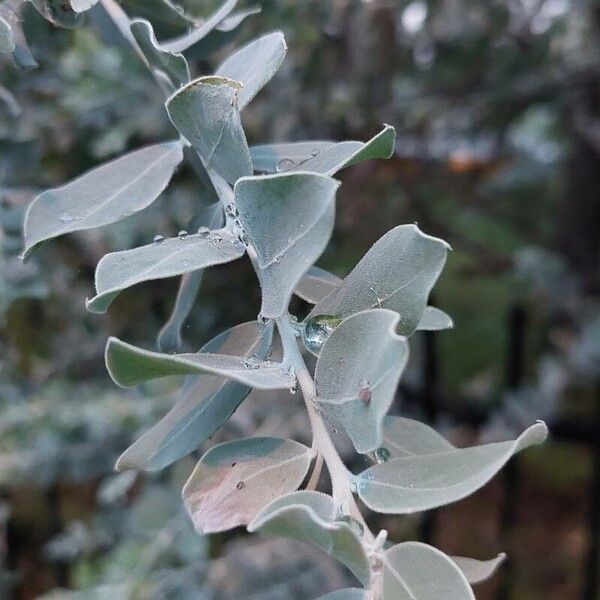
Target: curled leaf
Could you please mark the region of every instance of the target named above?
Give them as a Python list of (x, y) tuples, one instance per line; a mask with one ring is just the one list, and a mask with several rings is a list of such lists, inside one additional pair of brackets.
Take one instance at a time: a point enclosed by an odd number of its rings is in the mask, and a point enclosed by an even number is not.
[(369, 583), (370, 571), (364, 547), (361, 540), (361, 533), (356, 526), (343, 519), (337, 519), (336, 509), (332, 497), (319, 492), (309, 491), (300, 491), (278, 498), (265, 507), (248, 526), (249, 532), (257, 532), (288, 537), (314, 544), (347, 566), (363, 584)]
[(191, 78), (188, 64), (184, 56), (175, 52), (168, 51), (161, 47), (157, 41), (151, 23), (146, 20), (140, 19), (135, 19), (130, 22), (130, 29), (137, 43), (148, 62), (151, 68), (161, 71), (170, 79), (175, 88), (183, 85), (190, 81)]
[(246, 139), (241, 123), (238, 107), (238, 98), (242, 84), (232, 79), (220, 76), (198, 78), (178, 90), (166, 101), (166, 108), (172, 122), (178, 130), (190, 143), (198, 153), (207, 169), (212, 169), (231, 184), (241, 177), (252, 175), (252, 167)]

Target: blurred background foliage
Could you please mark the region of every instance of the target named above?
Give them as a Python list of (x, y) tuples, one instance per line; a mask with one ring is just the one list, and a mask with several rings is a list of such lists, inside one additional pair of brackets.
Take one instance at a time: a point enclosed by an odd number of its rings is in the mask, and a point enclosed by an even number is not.
[[(455, 330), (435, 335), (435, 396), (437, 424), (461, 440), (499, 436), (536, 419), (598, 419), (600, 248), (600, 4), (595, 0), (328, 0), (261, 0), (262, 13), (250, 16), (210, 59), (192, 59), (194, 75), (206, 74), (233, 47), (268, 30), (282, 29), (290, 50), (280, 73), (243, 114), (249, 143), (309, 139), (367, 139), (385, 122), (397, 127), (397, 151), (390, 161), (364, 163), (344, 172), (334, 239), (319, 264), (343, 277), (377, 238), (395, 224), (416, 221), (424, 231), (450, 241), (453, 249), (433, 302), (454, 316)], [(103, 318), (85, 312), (85, 297), (92, 295), (94, 267), (104, 253), (147, 243), (157, 234), (174, 235), (191, 221), (199, 192), (193, 173), (184, 166), (164, 196), (142, 214), (111, 227), (71, 235), (44, 245), (26, 264), (19, 261), (21, 224), (25, 208), (37, 191), (67, 181), (87, 169), (131, 149), (174, 136), (155, 82), (97, 5), (75, 29), (56, 29), (29, 6), (22, 21), (38, 69), (20, 71), (6, 58), (0, 58), (0, 495), (0, 597), (13, 598), (242, 598), (307, 598), (337, 587), (348, 577), (323, 558), (292, 542), (247, 538), (236, 532), (206, 540), (194, 535), (181, 509), (178, 489), (193, 463), (185, 461), (158, 476), (111, 473), (115, 458), (171, 404), (174, 388), (170, 382), (119, 393), (106, 375), (102, 356), (106, 337), (113, 334), (150, 348), (169, 313), (178, 285), (174, 279), (147, 283), (123, 293)], [(518, 564), (511, 599), (578, 599), (588, 541), (588, 487), (594, 463), (589, 445), (554, 442), (526, 457), (511, 547)], [(217, 330), (257, 316), (260, 295), (250, 265), (241, 262), (210, 270), (184, 331), (185, 347), (195, 350)], [(439, 511), (435, 542), (445, 551), (487, 558), (502, 549), (497, 523), (503, 492), (495, 483), (461, 505)], [(242, 432), (280, 434), (285, 426), (301, 436), (305, 424), (291, 399), (261, 396), (245, 403), (231, 426)], [(433, 374), (426, 349), (431, 340), (417, 340), (397, 408), (431, 418), (422, 402)], [(525, 314), (523, 372), (517, 383), (505, 379), (511, 352), (509, 314)], [(398, 538), (416, 535), (418, 518), (384, 523)], [(185, 0), (185, 10), (200, 17), (210, 14), (220, 2)], [(124, 0), (129, 16), (144, 15), (143, 2)], [(171, 23), (154, 21), (163, 37), (176, 32)], [(481, 588), (481, 598), (494, 598), (498, 581)]]

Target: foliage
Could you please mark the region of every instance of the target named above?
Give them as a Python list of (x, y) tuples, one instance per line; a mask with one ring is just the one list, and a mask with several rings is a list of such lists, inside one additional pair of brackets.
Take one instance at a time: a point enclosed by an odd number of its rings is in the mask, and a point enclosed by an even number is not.
[[(413, 225), (398, 226), (379, 239), (342, 282), (315, 266), (333, 231), (338, 183), (332, 176), (345, 167), (367, 159), (392, 156), (396, 134), (389, 125), (368, 142), (309, 142), (248, 146), (240, 112), (279, 69), (287, 49), (282, 34), (273, 33), (251, 42), (221, 63), (212, 75), (192, 79), (184, 54), (221, 27), (236, 3), (230, 1), (203, 23), (186, 23), (193, 30), (167, 43), (158, 42), (149, 20), (131, 20), (112, 0), (99, 2), (142, 56), (166, 97), (166, 111), (181, 138), (147, 147), (96, 168), (68, 184), (37, 195), (25, 217), (25, 255), (42, 242), (63, 234), (115, 223), (150, 206), (164, 190), (179, 164), (187, 160), (197, 171), (205, 200), (187, 230), (168, 240), (158, 234), (152, 244), (106, 255), (96, 269), (96, 295), (86, 305), (91, 312), (105, 312), (116, 295), (141, 282), (183, 276), (168, 344), (169, 350), (179, 345), (179, 328), (198, 291), (202, 269), (248, 257), (260, 283), (263, 298), (257, 322), (237, 325), (208, 342), (198, 353), (152, 352), (111, 337), (106, 347), (106, 365), (115, 383), (125, 386), (173, 375), (189, 375), (177, 406), (119, 459), (118, 468), (159, 469), (188, 454), (213, 435), (249, 394), (250, 389), (301, 391), (312, 428), (312, 447), (290, 440), (256, 437), (213, 447), (202, 458), (184, 488), (184, 501), (200, 534), (238, 527), (312, 542), (347, 566), (365, 589), (336, 592), (332, 598), (474, 598), (470, 585), (491, 574), (499, 561), (484, 565), (461, 558), (450, 558), (430, 546), (412, 542), (387, 546), (387, 531), (370, 532), (354, 497), (380, 513), (404, 514), (457, 501), (484, 485), (515, 452), (544, 441), (547, 431), (541, 422), (529, 428), (515, 441), (458, 450), (425, 426), (385, 417), (408, 357), (408, 338), (419, 329), (439, 330), (452, 325), (449, 316), (426, 303), (445, 263), (448, 245)], [(378, 463), (355, 475), (347, 469), (331, 439), (330, 427), (345, 430), (356, 450)], [(167, 30), (188, 17), (163, 1), (150, 4)], [(288, 310), (294, 292), (315, 305), (302, 322)], [(316, 491), (323, 463), (331, 480), (331, 495)], [(93, 2), (72, 3), (72, 13), (91, 7)], [(35, 4), (45, 17), (56, 20), (56, 13)], [(6, 34), (5, 47), (16, 51)]]

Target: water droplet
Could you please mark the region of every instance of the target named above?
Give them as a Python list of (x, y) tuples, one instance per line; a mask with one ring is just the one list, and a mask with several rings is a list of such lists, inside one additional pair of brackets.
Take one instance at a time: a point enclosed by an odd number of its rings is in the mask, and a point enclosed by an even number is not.
[(266, 325), (269, 323), (270, 319), (266, 317), (261, 313), (260, 312), (257, 316), (257, 322), (261, 325)]
[(318, 149), (314, 149), (311, 153), (311, 157), (313, 157), (313, 158), (319, 155), (319, 153), (320, 153)]
[(212, 241), (217, 244), (222, 242), (223, 241), (223, 237), (219, 234), (215, 233), (213, 237), (212, 235)]
[(342, 515), (337, 518), (338, 521), (343, 522), (349, 525), (350, 527), (357, 535), (362, 536), (364, 533), (364, 526), (356, 519), (349, 515)]
[(244, 363), (245, 368), (251, 370), (255, 370), (260, 368), (264, 361), (257, 355), (253, 354), (246, 359)]
[(206, 237), (210, 234), (210, 230), (209, 228), (205, 226), (202, 226), (198, 228), (197, 233), (199, 235), (202, 237)]
[(69, 223), (75, 220), (75, 218), (70, 213), (66, 212), (64, 213), (62, 213), (60, 217), (60, 221), (64, 223)]
[(180, 230), (178, 233), (178, 238), (182, 240), (183, 240), (187, 239), (188, 235), (188, 231), (184, 230)]
[(332, 332), (337, 327), (341, 321), (339, 317), (328, 315), (318, 315), (306, 321), (302, 330), (302, 339), (305, 346), (311, 353), (318, 354), (321, 348)]
[(288, 158), (282, 158), (277, 164), (276, 171), (279, 172), (283, 172), (287, 171), (291, 169), (295, 166), (295, 162), (292, 159)]
[(371, 399), (371, 390), (370, 383), (367, 379), (360, 380), (359, 387), (358, 398), (365, 406), (369, 406)]
[(186, 259), (186, 260), (183, 261), (183, 266), (187, 268), (188, 266), (189, 268), (190, 262), (190, 261)]
[(155, 244), (159, 244), (163, 242), (164, 242), (165, 239), (163, 235), (158, 234), (154, 236), (153, 241)]
[(289, 393), (293, 395), (297, 393), (298, 389), (298, 382), (296, 381), (295, 380), (293, 386), (289, 388)]
[(229, 205), (228, 203), (225, 209), (226, 214), (233, 219), (237, 218), (239, 213), (237, 208), (235, 204), (231, 203)]
[(391, 457), (391, 453), (388, 449), (384, 447), (380, 447), (374, 453), (376, 462), (379, 463), (384, 463), (388, 461)]
[(238, 239), (245, 247), (249, 245), (249, 240), (247, 236), (244, 232), (241, 232), (238, 237)]
[(236, 488), (236, 489), (241, 490), (245, 487), (245, 482), (241, 481), (237, 483)]
[(231, 466), (232, 468), (236, 466), (237, 462), (232, 462)]

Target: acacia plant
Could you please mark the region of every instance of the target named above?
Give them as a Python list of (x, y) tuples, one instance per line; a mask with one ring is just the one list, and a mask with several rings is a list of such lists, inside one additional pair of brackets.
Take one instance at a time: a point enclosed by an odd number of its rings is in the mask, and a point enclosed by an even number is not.
[[(173, 314), (159, 336), (159, 351), (142, 349), (112, 337), (106, 345), (106, 365), (113, 380), (121, 387), (172, 375), (188, 375), (180, 396), (170, 412), (120, 456), (116, 469), (159, 470), (196, 450), (222, 426), (253, 389), (301, 392), (312, 431), (312, 445), (275, 437), (255, 437), (218, 444), (205, 453), (183, 489), (184, 502), (198, 532), (209, 533), (245, 526), (251, 532), (286, 536), (311, 543), (341, 561), (363, 586), (327, 594), (328, 600), (466, 600), (474, 598), (471, 585), (490, 576), (504, 556), (487, 561), (450, 557), (421, 542), (390, 543), (386, 531), (370, 531), (356, 499), (374, 512), (399, 515), (423, 511), (457, 501), (483, 486), (517, 451), (543, 441), (548, 433), (543, 422), (532, 425), (517, 440), (457, 449), (428, 426), (406, 418), (386, 416), (409, 354), (409, 338), (415, 331), (451, 328), (452, 321), (443, 311), (427, 305), (428, 297), (444, 266), (449, 246), (411, 224), (395, 227), (378, 240), (343, 281), (314, 265), (326, 247), (333, 231), (339, 170), (363, 160), (392, 156), (396, 132), (389, 125), (367, 142), (310, 141), (252, 146), (247, 144), (240, 113), (281, 66), (287, 48), (279, 31), (252, 41), (225, 60), (213, 74), (191, 80), (189, 65), (183, 53), (218, 26), (237, 3), (228, 1), (219, 12), (181, 37), (159, 44), (148, 20), (130, 20), (112, 0), (100, 1), (145, 61), (168, 96), (164, 107), (180, 138), (140, 149), (99, 167), (61, 187), (42, 192), (29, 207), (25, 222), (25, 255), (40, 243), (63, 234), (106, 225), (138, 213), (158, 198), (183, 159), (194, 166), (211, 200), (200, 205), (192, 229), (169, 239), (157, 235), (149, 245), (107, 254), (98, 264), (95, 277), (96, 294), (86, 303), (90, 311), (103, 314), (116, 296), (138, 282), (182, 276)], [(261, 286), (262, 301), (257, 320), (235, 326), (209, 341), (196, 353), (178, 353), (181, 326), (193, 306), (204, 268), (245, 258), (250, 260)], [(330, 435), (334, 427), (346, 433), (357, 453), (369, 456), (373, 465), (358, 474), (349, 471)], [(301, 323), (288, 309), (293, 293), (315, 306)], [(322, 467), (326, 467), (332, 493), (318, 491)]]

